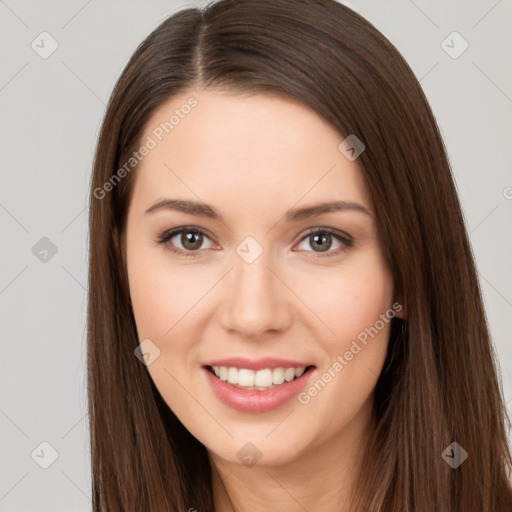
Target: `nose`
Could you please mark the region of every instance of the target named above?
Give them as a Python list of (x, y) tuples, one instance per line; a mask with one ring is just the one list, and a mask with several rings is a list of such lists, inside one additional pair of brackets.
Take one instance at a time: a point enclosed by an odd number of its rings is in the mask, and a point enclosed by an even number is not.
[(241, 337), (253, 339), (261, 338), (269, 331), (277, 332), (286, 330), (290, 325), (292, 317), (292, 300), (293, 295), (283, 282), (284, 280), (270, 260), (265, 250), (252, 264), (247, 262), (234, 253), (234, 268), (227, 277), (224, 284), (227, 298), (221, 315), (223, 326), (227, 331), (236, 332)]

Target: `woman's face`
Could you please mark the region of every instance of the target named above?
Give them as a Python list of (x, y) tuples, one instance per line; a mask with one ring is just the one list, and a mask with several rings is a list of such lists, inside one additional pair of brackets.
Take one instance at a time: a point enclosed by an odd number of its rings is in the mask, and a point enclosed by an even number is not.
[[(385, 358), (393, 309), (393, 282), (380, 248), (371, 199), (356, 160), (349, 159), (338, 147), (344, 138), (311, 110), (292, 101), (269, 95), (241, 96), (211, 91), (190, 91), (163, 104), (151, 117), (140, 142), (149, 149), (141, 152), (127, 221), (126, 248), (130, 292), (139, 338), (148, 357), (148, 370), (163, 398), (188, 430), (219, 458), (236, 463), (277, 465), (292, 461), (325, 443), (357, 441), (368, 423), (373, 399), (372, 393)], [(336, 202), (339, 208), (320, 206)]]

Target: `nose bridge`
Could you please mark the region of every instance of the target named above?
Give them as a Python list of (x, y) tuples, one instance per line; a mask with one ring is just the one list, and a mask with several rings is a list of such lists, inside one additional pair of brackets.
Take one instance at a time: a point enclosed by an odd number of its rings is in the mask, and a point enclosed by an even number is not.
[(251, 237), (247, 238), (239, 244), (233, 257), (234, 270), (230, 273), (228, 298), (226, 306), (227, 310), (224, 317), (225, 328), (238, 331), (245, 336), (250, 337), (258, 336), (268, 330), (282, 330), (289, 319), (289, 305), (282, 283), (275, 277), (274, 273), (271, 250), (266, 250)]

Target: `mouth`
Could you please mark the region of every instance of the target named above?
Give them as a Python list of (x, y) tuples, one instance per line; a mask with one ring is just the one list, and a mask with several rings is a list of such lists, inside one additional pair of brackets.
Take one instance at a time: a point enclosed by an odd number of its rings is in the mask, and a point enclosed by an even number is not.
[(208, 361), (202, 364), (202, 371), (210, 388), (221, 402), (233, 409), (247, 413), (265, 413), (279, 408), (287, 403), (301, 391), (315, 375), (317, 371), (317, 367), (304, 361), (266, 357), (259, 359), (255, 359), (240, 357), (231, 357), (231, 358)]
[(203, 367), (220, 380), (240, 389), (262, 391), (273, 389), (287, 383), (294, 381), (315, 368), (315, 365), (287, 367), (265, 368), (257, 370), (246, 368), (240, 368), (232, 366), (206, 365)]

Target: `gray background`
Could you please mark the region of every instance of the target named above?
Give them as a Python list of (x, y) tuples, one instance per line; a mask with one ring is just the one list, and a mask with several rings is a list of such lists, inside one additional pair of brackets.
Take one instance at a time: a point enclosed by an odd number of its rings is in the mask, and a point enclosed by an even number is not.
[[(93, 152), (105, 105), (115, 82), (136, 46), (163, 18), (186, 6), (201, 6), (202, 2), (85, 0), (43, 2), (0, 0), (1, 69), (0, 73), (1, 155), (0, 221), (2, 242), (0, 277), (1, 332), (0, 383), (0, 511), (83, 511), (91, 509), (85, 385), (85, 326), (87, 267), (87, 197)], [(512, 325), (511, 221), (512, 201), (512, 151), (511, 0), (488, 1), (354, 0), (346, 3), (373, 23), (399, 48), (421, 81), (441, 128), (455, 174), (481, 278), (487, 312), (501, 366), (505, 400), (512, 399), (512, 348), (509, 335)], [(56, 52), (44, 59), (30, 46), (35, 39), (39, 51), (50, 49), (50, 40), (38, 36), (46, 30), (58, 44)], [(463, 48), (463, 40), (450, 34), (456, 30), (470, 46), (457, 59), (452, 56)], [(46, 470), (39, 465), (52, 462), (52, 448), (40, 443), (48, 442), (59, 455)], [(54, 255), (48, 242), (47, 237), (58, 251)]]

